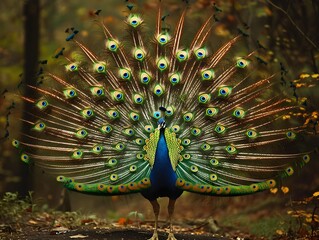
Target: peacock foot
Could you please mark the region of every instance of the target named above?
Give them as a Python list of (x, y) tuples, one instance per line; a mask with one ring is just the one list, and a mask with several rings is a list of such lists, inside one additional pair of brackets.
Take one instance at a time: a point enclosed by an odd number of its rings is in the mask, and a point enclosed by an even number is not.
[(154, 232), (152, 237), (149, 239), (147, 240), (159, 240), (157, 232)]
[(169, 233), (167, 240), (177, 240), (174, 236), (174, 234), (173, 233)]

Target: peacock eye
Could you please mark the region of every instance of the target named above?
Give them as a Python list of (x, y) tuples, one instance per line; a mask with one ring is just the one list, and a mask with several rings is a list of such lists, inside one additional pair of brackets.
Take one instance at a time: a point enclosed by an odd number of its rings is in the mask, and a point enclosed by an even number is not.
[(131, 76), (132, 76), (130, 69), (125, 68), (121, 68), (119, 71), (119, 75), (122, 80), (131, 80)]
[(117, 165), (118, 164), (118, 160), (114, 158), (110, 158), (110, 159), (106, 161), (105, 165), (108, 167), (113, 167)]
[(174, 113), (174, 107), (172, 106), (168, 106), (166, 109), (165, 114), (168, 118), (169, 117), (173, 115)]
[(151, 80), (151, 76), (148, 72), (142, 71), (140, 74), (140, 80), (142, 84), (149, 84), (149, 83)]
[(220, 110), (216, 107), (210, 107), (205, 110), (205, 115), (209, 117), (213, 117), (217, 115), (219, 111)]
[(93, 86), (91, 87), (90, 88), (91, 94), (95, 97), (104, 97), (105, 95), (105, 91), (103, 87), (99, 86)]
[(239, 68), (246, 68), (244, 67), (248, 66), (249, 62), (248, 60), (242, 59), (238, 59), (236, 63), (236, 66)]
[(110, 110), (106, 112), (106, 113), (109, 118), (113, 120), (116, 119), (118, 119), (120, 116), (119, 112), (117, 110), (113, 109)]
[(136, 138), (138, 139), (135, 139), (135, 143), (138, 145), (140, 145), (140, 146), (145, 144), (145, 143), (144, 139), (140, 138)]
[(140, 160), (143, 159), (144, 159), (144, 154), (140, 153), (139, 152), (136, 156), (136, 158)]
[(106, 71), (106, 63), (104, 62), (97, 62), (99, 63), (95, 63), (93, 66), (93, 69), (98, 73), (105, 73)]
[(74, 72), (78, 70), (78, 64), (76, 63), (73, 63), (66, 65), (66, 70), (70, 72)]
[(169, 42), (170, 38), (169, 34), (167, 33), (162, 33), (158, 35), (157, 38), (157, 42), (161, 45), (163, 46), (164, 45)]
[(143, 61), (145, 59), (145, 55), (146, 55), (144, 50), (140, 48), (136, 48), (133, 53), (135, 59), (139, 61)]
[(140, 105), (144, 103), (144, 98), (142, 94), (136, 93), (133, 95), (133, 100), (135, 104), (139, 104)]
[(185, 146), (189, 146), (191, 142), (191, 140), (189, 139), (183, 139), (182, 141), (182, 145)]
[(190, 166), (190, 168), (191, 172), (195, 173), (198, 172), (198, 167), (194, 165)]
[(214, 166), (215, 166), (219, 165), (219, 161), (216, 159), (214, 158), (210, 160), (210, 164)]
[(189, 154), (183, 154), (182, 157), (184, 160), (189, 160), (191, 157), (191, 155)]
[(246, 111), (244, 109), (240, 108), (235, 108), (232, 115), (238, 119), (243, 119), (246, 115)]
[(295, 140), (297, 136), (297, 134), (295, 132), (291, 131), (287, 131), (286, 134), (287, 139), (291, 140)]
[(307, 154), (302, 157), (304, 158), (302, 158), (305, 163), (308, 163), (310, 160), (310, 156)]
[(125, 100), (124, 95), (124, 93), (120, 90), (117, 90), (113, 91), (110, 93), (113, 100), (117, 102), (123, 102)]
[(203, 151), (207, 151), (211, 149), (211, 145), (207, 143), (203, 143), (201, 146), (201, 148)]
[(139, 15), (135, 14), (130, 14), (127, 20), (128, 24), (135, 28), (139, 26), (143, 21), (141, 17)]
[(215, 132), (219, 134), (224, 134), (226, 131), (226, 127), (222, 126), (224, 125), (218, 124), (217, 124), (214, 129)]
[(88, 136), (88, 134), (87, 130), (82, 128), (83, 129), (79, 129), (75, 134), (75, 136), (79, 139), (83, 139)]
[(153, 132), (154, 131), (154, 127), (151, 125), (145, 125), (144, 128), (145, 131), (149, 133)]
[(138, 121), (139, 121), (140, 117), (140, 116), (137, 112), (131, 111), (129, 115), (130, 119), (135, 122)]
[(203, 81), (207, 81), (211, 80), (215, 78), (215, 73), (213, 69), (204, 69), (206, 70), (202, 70), (201, 73), (201, 77)]
[(122, 131), (123, 133), (124, 134), (129, 137), (136, 135), (135, 134), (135, 130), (132, 128), (127, 128)]
[(236, 154), (237, 152), (237, 151), (236, 147), (232, 145), (229, 145), (225, 147), (225, 150), (230, 154)]
[(160, 57), (157, 61), (157, 66), (160, 71), (163, 71), (167, 69), (168, 67), (168, 60), (164, 57)]
[(102, 151), (103, 150), (103, 146), (99, 145), (95, 145), (92, 149), (92, 152), (95, 154), (100, 154)]
[(173, 125), (171, 129), (173, 132), (178, 133), (180, 130), (180, 126), (178, 125)]
[(160, 84), (156, 84), (153, 91), (155, 95), (159, 97), (160, 96), (164, 93), (164, 89), (162, 85)]
[(40, 99), (42, 100), (37, 101), (35, 104), (38, 109), (42, 111), (46, 109), (49, 105), (48, 101), (44, 99)]
[(100, 130), (103, 134), (107, 134), (111, 132), (113, 129), (111, 125), (103, 125), (100, 129)]
[(118, 143), (115, 145), (115, 149), (119, 151), (123, 151), (124, 150), (126, 146), (122, 143)]
[(176, 57), (179, 62), (181, 62), (185, 61), (189, 58), (189, 54), (188, 50), (179, 50), (178, 52), (177, 50)]
[(179, 73), (176, 73), (172, 74), (169, 78), (169, 80), (173, 86), (179, 83), (181, 79), (181, 75)]
[(194, 116), (194, 114), (190, 112), (186, 113), (183, 115), (183, 119), (185, 122), (189, 122), (193, 120)]
[(159, 119), (161, 117), (161, 113), (159, 111), (155, 111), (153, 114), (153, 116), (155, 119)]
[(20, 142), (18, 140), (14, 139), (12, 141), (12, 146), (16, 148), (19, 148), (20, 144)]
[(63, 176), (57, 176), (57, 178), (56, 178), (58, 182), (66, 182), (66, 178)]
[(207, 57), (207, 49), (205, 48), (200, 48), (196, 50), (194, 51), (196, 52), (194, 52), (197, 59), (198, 60), (200, 60), (206, 57)]
[(28, 164), (30, 159), (29, 155), (25, 154), (27, 153), (22, 153), (20, 157), (20, 159), (24, 162)]
[(80, 112), (83, 118), (85, 119), (89, 119), (93, 117), (94, 115), (94, 111), (90, 108), (86, 108), (80, 111)]
[(290, 166), (286, 168), (285, 171), (289, 177), (290, 176), (293, 175), (294, 171), (294, 169)]
[(210, 94), (202, 93), (198, 95), (198, 102), (202, 104), (206, 104), (210, 101), (211, 97), (211, 96)]
[(210, 180), (212, 181), (216, 181), (218, 178), (216, 174), (210, 174)]
[(137, 170), (137, 166), (135, 165), (131, 165), (129, 169), (130, 172), (135, 172)]
[(72, 153), (72, 154), (71, 158), (76, 159), (81, 159), (83, 156), (83, 151), (78, 149), (76, 150)]
[(65, 90), (64, 88), (63, 93), (66, 99), (71, 99), (76, 97), (77, 95), (77, 94), (75, 90), (76, 89), (68, 88), (66, 89)]
[(35, 124), (34, 125), (32, 129), (36, 131), (41, 132), (46, 128), (46, 124), (44, 122), (40, 121)]
[(246, 132), (246, 136), (251, 139), (254, 139), (258, 137), (258, 132), (257, 134), (256, 130), (252, 129), (248, 129)]
[(218, 97), (226, 98), (230, 95), (232, 91), (232, 87), (224, 86), (225, 87), (220, 87), (218, 90)]
[(119, 45), (118, 41), (117, 41), (113, 39), (108, 39), (106, 43), (106, 45), (107, 49), (113, 52), (116, 52), (118, 50), (119, 46)]
[(196, 137), (200, 135), (201, 135), (202, 131), (200, 128), (194, 127), (191, 129), (191, 134)]

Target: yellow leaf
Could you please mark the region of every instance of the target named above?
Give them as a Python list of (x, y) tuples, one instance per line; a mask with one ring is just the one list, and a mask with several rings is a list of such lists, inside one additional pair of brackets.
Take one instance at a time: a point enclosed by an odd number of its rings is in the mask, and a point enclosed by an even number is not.
[(287, 194), (289, 192), (289, 188), (284, 186), (283, 187), (282, 185), (281, 190), (284, 194)]
[(318, 73), (316, 74), (312, 74), (311, 77), (314, 78), (319, 78), (319, 74)]
[(284, 233), (284, 231), (280, 229), (277, 229), (276, 232), (278, 235), (283, 235)]
[(270, 191), (272, 194), (276, 194), (278, 190), (277, 188), (271, 188)]
[(313, 194), (314, 197), (318, 197), (319, 195), (319, 191), (314, 193)]
[(305, 218), (306, 222), (310, 223), (311, 221), (312, 223), (312, 218), (306, 218), (306, 220)]
[(76, 235), (71, 236), (68, 238), (74, 239), (85, 238), (89, 237), (86, 235), (78, 234)]
[(310, 76), (309, 74), (301, 74), (300, 76), (301, 80), (302, 78), (306, 78)]

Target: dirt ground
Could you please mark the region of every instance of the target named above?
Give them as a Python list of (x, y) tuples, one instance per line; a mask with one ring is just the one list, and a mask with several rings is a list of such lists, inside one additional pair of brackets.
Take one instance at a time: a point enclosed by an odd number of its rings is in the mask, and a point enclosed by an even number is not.
[[(0, 239), (7, 240), (40, 240), (45, 239), (52, 240), (57, 239), (61, 240), (72, 239), (86, 239), (93, 240), (97, 239), (110, 240), (145, 240), (149, 239), (152, 235), (152, 231), (145, 231), (136, 229), (132, 230), (128, 229), (126, 230), (111, 231), (99, 230), (81, 230), (71, 231), (54, 235), (48, 231), (44, 231), (30, 232), (27, 234), (21, 234), (17, 235), (13, 234), (8, 234), (5, 236), (0, 236)], [(214, 237), (211, 235), (203, 235), (181, 234), (175, 234), (175, 237), (179, 240), (211, 240), (228, 239), (226, 238)], [(167, 240), (167, 234), (159, 231), (159, 240)]]

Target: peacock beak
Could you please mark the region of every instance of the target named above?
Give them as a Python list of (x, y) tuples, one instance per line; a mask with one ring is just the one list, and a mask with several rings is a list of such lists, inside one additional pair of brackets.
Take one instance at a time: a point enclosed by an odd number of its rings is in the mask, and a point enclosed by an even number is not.
[(165, 119), (166, 118), (162, 117), (158, 120), (158, 129), (160, 130), (161, 129), (165, 129), (166, 128), (166, 124)]
[(161, 117), (158, 121), (158, 129), (161, 130), (159, 129), (164, 129), (166, 128), (165, 115), (166, 108), (161, 106), (162, 107), (159, 107), (160, 112), (161, 110)]

